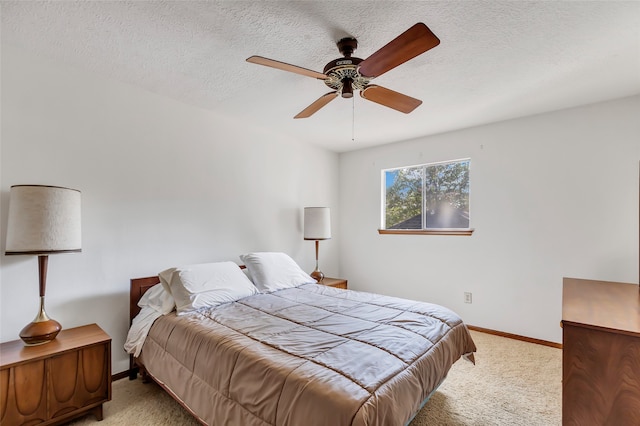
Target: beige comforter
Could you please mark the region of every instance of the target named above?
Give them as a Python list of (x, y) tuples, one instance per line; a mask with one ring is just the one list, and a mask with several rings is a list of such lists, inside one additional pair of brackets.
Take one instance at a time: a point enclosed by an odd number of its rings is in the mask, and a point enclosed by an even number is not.
[(141, 358), (148, 372), (204, 422), (210, 425), (289, 425), (296, 426), (319, 425), (405, 425), (420, 408), (421, 404), (442, 381), (453, 363), (465, 354), (472, 355), (476, 348), (465, 326), (454, 312), (437, 305), (310, 284), (269, 294), (260, 294), (191, 315), (178, 317), (173, 313), (156, 320), (143, 347)]

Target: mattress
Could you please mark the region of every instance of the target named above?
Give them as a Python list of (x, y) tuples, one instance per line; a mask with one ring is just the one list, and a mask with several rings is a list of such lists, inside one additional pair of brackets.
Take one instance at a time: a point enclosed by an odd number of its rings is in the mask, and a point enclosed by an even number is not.
[(140, 357), (148, 373), (203, 422), (213, 425), (404, 425), (416, 414), (422, 403), (442, 381), (453, 364), (463, 355), (472, 360), (476, 349), (468, 330), (460, 318), (449, 309), (433, 304), (306, 283), (299, 287), (259, 294), (183, 316), (173, 313), (159, 317), (148, 332)]

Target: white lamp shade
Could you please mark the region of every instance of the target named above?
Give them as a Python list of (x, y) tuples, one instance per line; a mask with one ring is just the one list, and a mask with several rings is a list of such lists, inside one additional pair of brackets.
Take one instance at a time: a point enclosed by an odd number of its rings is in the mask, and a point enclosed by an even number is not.
[(16, 185), (11, 187), (6, 242), (6, 255), (28, 254), (41, 255), (54, 253), (75, 252), (81, 252), (81, 192), (73, 189), (51, 186), (37, 185)]
[(331, 233), (330, 210), (328, 207), (304, 207), (304, 240), (322, 240), (331, 238)]

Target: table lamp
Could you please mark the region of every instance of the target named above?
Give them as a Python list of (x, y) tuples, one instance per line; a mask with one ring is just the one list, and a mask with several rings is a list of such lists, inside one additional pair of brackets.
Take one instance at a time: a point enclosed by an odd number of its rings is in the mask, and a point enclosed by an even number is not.
[(319, 249), (319, 240), (331, 239), (330, 209), (327, 207), (304, 207), (304, 240), (315, 240), (315, 247), (316, 263), (315, 270), (309, 275), (318, 282), (322, 282), (324, 275), (319, 269), (318, 257)]
[(39, 185), (15, 185), (10, 187), (10, 196), (5, 255), (38, 255), (40, 307), (36, 318), (21, 330), (20, 337), (28, 346), (42, 344), (53, 341), (62, 328), (58, 322), (49, 318), (45, 310), (45, 296), (48, 254), (81, 252), (81, 191), (62, 187)]

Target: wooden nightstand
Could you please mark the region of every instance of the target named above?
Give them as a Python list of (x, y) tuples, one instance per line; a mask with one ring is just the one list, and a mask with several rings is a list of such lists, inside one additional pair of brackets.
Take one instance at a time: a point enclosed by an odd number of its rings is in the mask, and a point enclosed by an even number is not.
[(320, 284), (337, 288), (346, 289), (348, 288), (346, 279), (334, 278), (325, 277), (319, 284)]
[(35, 346), (25, 346), (21, 339), (0, 344), (0, 424), (8, 426), (28, 424), (55, 425), (68, 422), (68, 420), (93, 412), (98, 420), (103, 420), (102, 404), (111, 399), (111, 339), (97, 324), (62, 330), (54, 340), (46, 344)]

